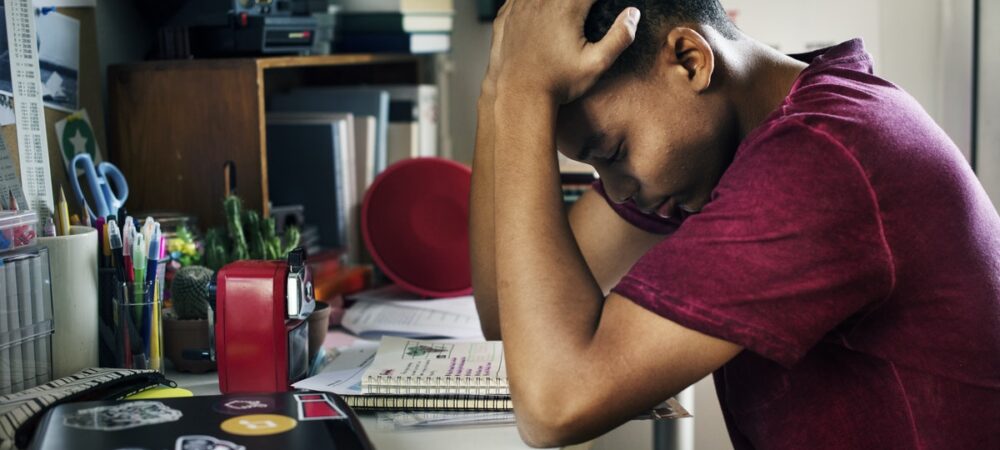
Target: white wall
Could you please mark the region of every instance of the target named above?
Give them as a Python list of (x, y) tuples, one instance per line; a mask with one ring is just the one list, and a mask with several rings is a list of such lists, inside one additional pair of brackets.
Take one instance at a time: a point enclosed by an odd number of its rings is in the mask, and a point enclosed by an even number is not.
[[(752, 35), (751, 30), (786, 29), (798, 30), (803, 36), (803, 41), (816, 42), (830, 39), (830, 24), (842, 21), (844, 32), (839, 38), (845, 39), (855, 36), (851, 31), (875, 30), (865, 38), (876, 57), (876, 72), (901, 86), (917, 99), (963, 150), (968, 151), (970, 143), (969, 110), (971, 54), (968, 49), (971, 38), (971, 0), (855, 0), (861, 9), (869, 12), (863, 17), (856, 17), (856, 9), (846, 7), (847, 3), (837, 0), (721, 0), (725, 6), (739, 6), (743, 11), (744, 19), (763, 21), (740, 24)], [(456, 159), (470, 162), (474, 144), (475, 118), (475, 102), (488, 57), (490, 25), (476, 22), (474, 1), (456, 1), (456, 29), (453, 37), (455, 69), (452, 88), (451, 113)], [(823, 28), (815, 27), (821, 35), (816, 39), (806, 36), (809, 30), (802, 18), (821, 8)], [(772, 8), (779, 4), (785, 6), (786, 13), (755, 16), (750, 8)]]
[(480, 23), (477, 18), (476, 2), (469, 0), (456, 0), (455, 5), (456, 12), (452, 42), (453, 49), (452, 56), (454, 63), (450, 79), (451, 86), (450, 113), (452, 136), (452, 150), (454, 159), (467, 163), (471, 163), (474, 150), (476, 119), (476, 106), (481, 83), (487, 67), (492, 33), (492, 23)]
[(993, 0), (981, 0), (980, 49), (981, 56), (979, 77), (980, 91), (977, 169), (981, 179), (995, 206), (1000, 210), (1000, 86), (996, 82), (1000, 77), (1000, 55), (997, 51), (1000, 46), (1000, 2)]

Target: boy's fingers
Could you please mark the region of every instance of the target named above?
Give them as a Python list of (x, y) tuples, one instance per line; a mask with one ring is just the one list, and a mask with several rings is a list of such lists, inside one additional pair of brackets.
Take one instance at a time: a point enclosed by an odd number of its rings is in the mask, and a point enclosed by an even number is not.
[(622, 52), (634, 41), (636, 30), (640, 17), (640, 12), (637, 8), (629, 7), (622, 11), (603, 39), (588, 46), (585, 51), (591, 54), (586, 59), (595, 65), (594, 69), (601, 73), (609, 69)]

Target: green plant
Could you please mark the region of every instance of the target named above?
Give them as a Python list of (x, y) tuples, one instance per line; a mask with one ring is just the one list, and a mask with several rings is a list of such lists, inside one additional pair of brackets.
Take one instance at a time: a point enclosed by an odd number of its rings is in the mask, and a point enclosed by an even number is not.
[(256, 210), (245, 210), (239, 197), (231, 196), (226, 198), (223, 204), (226, 217), (226, 232), (215, 227), (207, 232), (205, 240), (205, 264), (210, 269), (217, 270), (230, 262), (246, 259), (259, 259), (268, 260), (284, 258), (292, 250), (298, 246), (300, 239), (300, 231), (294, 227), (288, 227), (283, 238), (277, 235), (274, 218), (262, 218)]

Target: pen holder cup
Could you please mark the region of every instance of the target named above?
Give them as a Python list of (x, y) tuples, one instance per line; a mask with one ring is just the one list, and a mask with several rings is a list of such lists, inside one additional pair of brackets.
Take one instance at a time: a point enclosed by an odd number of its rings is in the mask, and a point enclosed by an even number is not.
[(72, 226), (69, 235), (38, 238), (38, 244), (49, 250), (51, 273), (51, 288), (55, 322), (59, 327), (53, 338), (53, 379), (71, 375), (86, 368), (97, 367), (99, 363), (99, 336), (98, 311), (99, 307), (98, 270), (98, 232), (90, 227)]
[(143, 283), (116, 283), (113, 295), (113, 304), (112, 321), (113, 325), (115, 366), (130, 369), (152, 369), (164, 372), (162, 329), (162, 290), (158, 282), (145, 282)]

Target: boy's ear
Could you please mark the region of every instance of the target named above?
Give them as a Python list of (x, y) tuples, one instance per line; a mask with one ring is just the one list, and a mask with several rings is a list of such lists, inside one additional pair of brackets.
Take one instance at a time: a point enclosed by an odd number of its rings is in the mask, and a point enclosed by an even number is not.
[(661, 55), (662, 63), (671, 76), (684, 79), (691, 89), (697, 93), (701, 93), (710, 87), (715, 66), (714, 52), (706, 39), (694, 29), (682, 27), (673, 29), (669, 32)]

